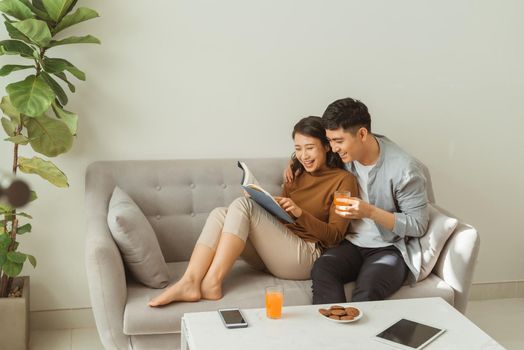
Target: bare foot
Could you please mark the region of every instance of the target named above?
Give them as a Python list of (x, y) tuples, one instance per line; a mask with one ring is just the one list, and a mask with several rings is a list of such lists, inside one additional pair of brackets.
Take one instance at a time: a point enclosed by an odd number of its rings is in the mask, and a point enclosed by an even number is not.
[(148, 305), (151, 307), (156, 307), (168, 304), (175, 301), (181, 301), (190, 302), (199, 301), (201, 298), (200, 286), (185, 280), (181, 280), (171, 286), (161, 294), (150, 301)]
[(222, 298), (222, 292), (221, 283), (217, 283), (219, 282), (215, 279), (211, 278), (206, 275), (203, 280), (201, 286), (201, 295), (203, 299), (212, 300), (218, 300)]

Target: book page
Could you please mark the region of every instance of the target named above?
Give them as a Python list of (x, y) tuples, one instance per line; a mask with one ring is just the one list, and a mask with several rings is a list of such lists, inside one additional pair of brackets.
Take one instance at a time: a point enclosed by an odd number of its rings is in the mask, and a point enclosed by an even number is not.
[(243, 178), (241, 183), (242, 187), (247, 193), (250, 197), (253, 200), (265, 209), (265, 210), (279, 218), (289, 223), (294, 223), (294, 219), (281, 207), (271, 194), (262, 188), (257, 180), (248, 168), (246, 164), (239, 161), (237, 166), (242, 169), (244, 173)]
[(251, 185), (255, 185), (259, 187), (261, 189), (260, 185), (258, 181), (253, 174), (249, 169), (245, 163), (240, 161), (239, 160), (238, 165), (244, 172), (243, 178), (241, 184), (244, 186)]

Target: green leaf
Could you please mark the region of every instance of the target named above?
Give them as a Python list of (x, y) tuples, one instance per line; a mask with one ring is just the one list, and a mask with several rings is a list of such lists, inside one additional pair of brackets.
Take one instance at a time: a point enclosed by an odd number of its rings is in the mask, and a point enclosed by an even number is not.
[(24, 19), (34, 18), (34, 16), (30, 9), (24, 5), (24, 4), (17, 0), (4, 0), (0, 2), (0, 11), (5, 13), (20, 20), (26, 20)]
[[(37, 157), (34, 157), (30, 159), (19, 156), (18, 163), (20, 171), (29, 174), (36, 174), (58, 187), (68, 187), (67, 179), (66, 175), (51, 162), (50, 161), (46, 161)], [(20, 212), (17, 215), (21, 216)]]
[(29, 44), (33, 44), (34, 43), (21, 32), (16, 28), (15, 28), (11, 22), (12, 21), (5, 20), (4, 24), (9, 35), (12, 39), (19, 40), (23, 41)]
[(27, 7), (35, 14), (41, 19), (47, 21), (51, 21), (51, 19), (47, 13), (45, 11), (42, 5), (42, 8), (40, 9), (35, 6), (28, 0), (18, 0), (22, 3)]
[(26, 224), (19, 227), (18, 227), (17, 231), (17, 235), (21, 235), (26, 233), (31, 232), (32, 227), (31, 224)]
[(48, 110), (55, 97), (55, 94), (52, 89), (40, 76), (30, 75), (25, 80), (10, 84), (6, 88), (12, 104), (19, 112), (28, 116), (37, 116), (41, 115)]
[(7, 253), (7, 257), (8, 261), (15, 262), (13, 263), (23, 264), (25, 261), (27, 257), (25, 254), (18, 252), (13, 251)]
[(54, 73), (54, 75), (61, 79), (63, 81), (68, 85), (70, 91), (73, 93), (77, 90), (76, 89), (74, 85), (68, 81), (67, 77), (64, 72), (60, 72), (58, 73)]
[(64, 17), (63, 18), (54, 29), (54, 33), (57, 33), (69, 27), (74, 25), (100, 16), (98, 13), (90, 8), (80, 7), (75, 12)]
[(4, 65), (0, 70), (0, 76), (6, 76), (15, 71), (17, 71), (31, 68), (35, 68), (34, 66), (30, 65)]
[(22, 212), (17, 212), (16, 215), (22, 217), (29, 218), (27, 219), (32, 219), (34, 218), (30, 215), (26, 213)]
[(1, 118), (1, 123), (4, 130), (8, 136), (13, 137), (15, 134), (16, 127), (9, 119), (5, 118)]
[(73, 3), (73, 0), (41, 0), (47, 12), (54, 21), (59, 22), (62, 18), (68, 11)]
[(16, 263), (11, 261), (7, 259), (5, 263), (2, 267), (2, 269), (7, 276), (12, 277), (16, 277), (20, 274), (22, 270), (23, 264)]
[(0, 237), (0, 246), (7, 247), (11, 244), (11, 238), (6, 234), (1, 234)]
[(49, 43), (48, 47), (53, 47), (62, 45), (73, 44), (89, 43), (100, 44), (100, 40), (95, 37), (91, 35), (87, 35), (87, 36), (80, 37), (74, 36), (58, 41), (53, 40)]
[(53, 110), (56, 116), (60, 119), (66, 124), (70, 131), (73, 136), (77, 134), (78, 115), (72, 112), (71, 112), (64, 110), (54, 102), (53, 101), (52, 106)]
[(45, 71), (51, 74), (56, 74), (64, 71), (65, 70), (69, 72), (73, 75), (80, 80), (85, 81), (86, 77), (85, 78), (85, 73), (81, 71), (71, 63), (65, 59), (55, 58), (44, 57), (43, 63), (43, 67)]
[(29, 262), (30, 262), (34, 269), (35, 267), (36, 269), (37, 263), (37, 262), (36, 258), (32, 255), (26, 254)]
[[(10, 206), (6, 204), (0, 203), (0, 213), (4, 214), (9, 213), (14, 209)], [(7, 218), (6, 218), (7, 220), (9, 219)]]
[(74, 139), (67, 125), (63, 121), (42, 115), (42, 116), (35, 118), (29, 118), (27, 125), (28, 137), (33, 150), (49, 157), (54, 157), (70, 150)]
[(21, 41), (17, 40), (4, 40), (0, 42), (0, 55), (19, 55), (25, 58), (35, 59), (34, 58), (35, 51), (28, 45)]
[(46, 47), (49, 43), (51, 39), (51, 33), (48, 27), (46, 22), (40, 20), (34, 19), (29, 19), (18, 22), (11, 24), (15, 28), (34, 43), (41, 47)]
[(45, 11), (45, 7), (42, 0), (31, 0), (32, 4), (37, 8), (43, 11)]
[(26, 145), (28, 144), (30, 140), (26, 137), (23, 135), (18, 135), (4, 139), (4, 141), (9, 141), (16, 144), (22, 145)]
[(68, 98), (65, 92), (62, 88), (50, 75), (45, 72), (41, 72), (41, 76), (45, 81), (52, 89), (56, 95), (56, 96), (62, 105), (66, 105), (68, 102)]
[(30, 197), (29, 202), (32, 202), (38, 198), (37, 194), (36, 192), (31, 190), (30, 193)]
[(4, 114), (10, 117), (12, 122), (16, 124), (16, 125), (20, 124), (20, 114), (12, 105), (9, 96), (4, 96), (2, 99), (0, 104), (0, 108)]

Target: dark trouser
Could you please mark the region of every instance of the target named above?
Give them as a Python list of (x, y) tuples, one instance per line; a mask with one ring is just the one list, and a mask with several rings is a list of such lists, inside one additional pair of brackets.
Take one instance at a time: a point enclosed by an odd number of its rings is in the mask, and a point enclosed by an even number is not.
[(390, 246), (379, 248), (366, 248), (358, 247), (345, 239), (338, 247), (329, 249), (320, 257), (316, 260), (311, 273), (313, 284), (313, 304), (325, 304), (346, 302), (344, 290), (344, 284), (357, 281), (350, 301), (363, 301), (382, 300), (390, 296), (401, 287), (408, 274), (409, 270), (397, 248)]

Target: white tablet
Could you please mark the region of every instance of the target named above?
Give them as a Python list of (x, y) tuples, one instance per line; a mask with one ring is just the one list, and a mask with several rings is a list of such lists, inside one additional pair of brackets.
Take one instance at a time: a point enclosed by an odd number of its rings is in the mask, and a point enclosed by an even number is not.
[(401, 349), (413, 350), (414, 349), (418, 350), (423, 348), (443, 333), (445, 332), (445, 329), (441, 329), (405, 319), (401, 319), (380, 333), (376, 335), (376, 340)]

